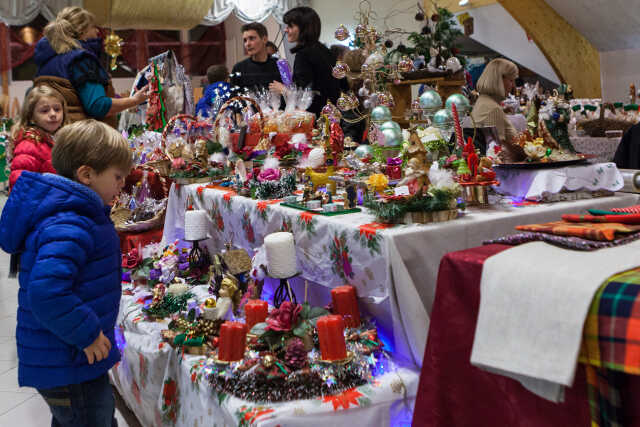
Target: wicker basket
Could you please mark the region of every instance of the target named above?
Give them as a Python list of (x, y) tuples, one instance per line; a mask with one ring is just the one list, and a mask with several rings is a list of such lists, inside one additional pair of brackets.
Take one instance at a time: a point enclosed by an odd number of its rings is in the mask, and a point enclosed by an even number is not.
[(584, 131), (590, 137), (606, 137), (606, 131), (617, 130), (622, 130), (624, 134), (633, 124), (627, 121), (609, 118), (605, 118), (604, 115), (606, 108), (613, 108), (612, 104), (604, 104), (600, 109), (600, 115), (598, 119), (582, 120), (577, 121), (576, 126)]
[[(236, 96), (226, 101), (220, 108), (217, 116), (214, 122), (213, 127), (215, 133), (217, 136), (220, 123), (219, 125), (220, 120), (223, 116), (223, 111), (230, 107), (234, 102), (239, 101), (244, 101), (250, 103), (256, 111), (259, 116), (260, 129), (260, 133), (257, 139), (259, 145), (262, 140), (270, 141), (265, 137), (264, 130), (264, 116), (262, 111), (259, 105), (256, 101), (251, 98), (242, 96)], [(236, 151), (236, 147), (233, 147), (234, 151)]]
[[(140, 232), (164, 227), (166, 207), (159, 211), (150, 219), (133, 223), (126, 222), (132, 217), (133, 213), (130, 209), (122, 206), (118, 206), (112, 209), (110, 216), (117, 232)], [(169, 191), (166, 179), (157, 169), (153, 168), (148, 163), (139, 167), (142, 169), (156, 173), (158, 176), (162, 185), (163, 196), (168, 198)]]

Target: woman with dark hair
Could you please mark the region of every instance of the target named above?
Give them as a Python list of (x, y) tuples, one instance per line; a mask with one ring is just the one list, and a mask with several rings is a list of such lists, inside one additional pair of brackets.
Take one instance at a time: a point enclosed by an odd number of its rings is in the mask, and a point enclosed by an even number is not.
[[(329, 100), (335, 104), (340, 94), (342, 83), (332, 76), (332, 69), (335, 64), (336, 59), (327, 47), (318, 41), (321, 29), (321, 24), (319, 16), (311, 7), (297, 7), (289, 10), (282, 19), (288, 27), (284, 30), (290, 43), (298, 43), (290, 51), (296, 54), (293, 69), (293, 82), (299, 87), (305, 88), (309, 85), (316, 94), (308, 110), (318, 115), (325, 104)], [(282, 93), (286, 88), (283, 84), (275, 81), (270, 84), (270, 90)]]

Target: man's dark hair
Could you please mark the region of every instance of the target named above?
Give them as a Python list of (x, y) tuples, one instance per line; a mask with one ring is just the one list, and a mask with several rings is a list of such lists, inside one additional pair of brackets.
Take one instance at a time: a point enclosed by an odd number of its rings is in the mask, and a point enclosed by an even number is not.
[(212, 84), (219, 81), (225, 81), (229, 77), (229, 73), (225, 65), (213, 65), (207, 68), (207, 77), (209, 84)]
[(278, 52), (278, 48), (273, 41), (268, 41), (265, 46), (267, 48), (271, 48), (276, 52)]
[(294, 8), (287, 11), (283, 17), (283, 22), (288, 25), (293, 24), (299, 26), (299, 31), (298, 44), (291, 51), (293, 54), (304, 47), (313, 44), (319, 40), (321, 29), (321, 22), (319, 17), (313, 8), (303, 6)]
[(338, 44), (332, 44), (329, 49), (331, 53), (334, 57), (336, 61), (338, 60), (342, 60), (347, 52), (349, 51), (348, 47)]
[(244, 24), (241, 28), (241, 32), (243, 33), (247, 31), (251, 31), (252, 30), (256, 32), (260, 38), (268, 37), (268, 34), (267, 29), (263, 24), (256, 22), (251, 22), (253, 23)]

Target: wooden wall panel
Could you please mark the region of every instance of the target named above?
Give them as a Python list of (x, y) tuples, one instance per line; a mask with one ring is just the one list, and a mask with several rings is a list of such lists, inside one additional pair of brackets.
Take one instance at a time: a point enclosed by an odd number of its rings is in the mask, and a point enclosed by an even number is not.
[[(576, 97), (594, 98), (601, 97), (600, 57), (596, 48), (543, 0), (472, 0), (468, 6), (459, 7), (459, 0), (441, 0), (436, 3), (441, 7), (446, 7), (454, 13), (472, 8), (480, 7), (498, 3), (515, 19), (543, 53), (560, 79), (572, 86)], [(431, 0), (424, 0), (423, 3), (426, 11), (433, 11), (433, 4)], [(494, 31), (501, 31), (498, 27)], [(508, 52), (501, 52), (507, 56)]]
[(562, 81), (571, 85), (574, 91), (574, 95), (579, 98), (596, 98), (601, 96), (600, 56), (596, 48), (543, 0), (497, 0), (513, 17), (523, 28), (540, 49)]

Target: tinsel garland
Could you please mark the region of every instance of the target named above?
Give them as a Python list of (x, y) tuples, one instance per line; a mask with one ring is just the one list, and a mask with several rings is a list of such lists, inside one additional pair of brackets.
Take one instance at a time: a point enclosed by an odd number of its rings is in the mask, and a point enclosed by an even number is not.
[(192, 293), (188, 292), (184, 294), (177, 296), (170, 294), (165, 295), (162, 301), (158, 304), (148, 307), (143, 308), (142, 312), (149, 316), (159, 318), (164, 318), (169, 316), (174, 313), (185, 310), (187, 306), (187, 300), (194, 296)]
[(253, 367), (245, 370), (247, 362), (235, 363), (227, 365), (217, 364), (210, 360), (205, 365), (203, 369), (208, 377), (210, 383), (217, 391), (233, 395), (242, 399), (257, 402), (282, 402), (286, 401), (312, 399), (324, 396), (337, 394), (349, 389), (369, 383), (377, 373), (379, 364), (386, 367), (379, 370), (384, 371), (388, 370), (391, 360), (383, 351), (377, 350), (367, 354), (360, 349), (363, 345), (350, 343), (347, 348), (355, 354), (353, 360), (343, 365), (335, 363), (324, 363), (319, 361), (319, 353), (314, 349), (309, 355), (310, 367), (285, 374), (280, 373), (278, 368), (274, 366), (272, 371), (265, 370), (260, 363), (258, 355), (254, 354), (256, 360), (252, 361)]
[(292, 194), (296, 189), (296, 180), (295, 173), (289, 172), (283, 172), (279, 180), (267, 181), (262, 181), (252, 180), (249, 185), (252, 198), (265, 200), (266, 199), (279, 199)]

